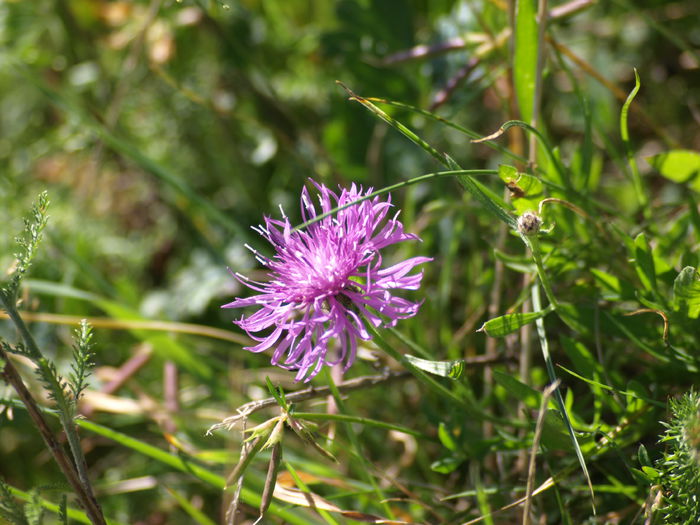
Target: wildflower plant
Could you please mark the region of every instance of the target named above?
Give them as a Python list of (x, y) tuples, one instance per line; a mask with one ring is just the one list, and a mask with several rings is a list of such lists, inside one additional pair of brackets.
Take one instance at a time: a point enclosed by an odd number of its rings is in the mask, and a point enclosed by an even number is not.
[(384, 268), (381, 250), (391, 245), (408, 240), (418, 240), (417, 236), (406, 232), (391, 204), (390, 197), (385, 201), (379, 197), (367, 198), (372, 192), (372, 187), (365, 190), (355, 185), (336, 194), (324, 185), (311, 181), (318, 192), (319, 210), (305, 187), (301, 192), (301, 216), (308, 224), (305, 228), (293, 229), (288, 217), (282, 211), (282, 220), (265, 217), (265, 224), (255, 229), (274, 247), (275, 255), (270, 258), (251, 248), (257, 258), (269, 270), (269, 281), (262, 283), (253, 281), (240, 274), (234, 274), (241, 282), (259, 294), (229, 302), (223, 308), (259, 307), (256, 312), (235, 322), (259, 344), (245, 348), (253, 352), (261, 352), (274, 347), (272, 363), (285, 368), (298, 370), (296, 380), (308, 381), (319, 373), (323, 365), (331, 366), (341, 363), (346, 371), (356, 358), (358, 340), (371, 339), (365, 323), (375, 326), (394, 326), (398, 320), (415, 316), (421, 304), (395, 295), (394, 290), (416, 290), (420, 285), (423, 272), (411, 274), (415, 267), (432, 259), (420, 255)]

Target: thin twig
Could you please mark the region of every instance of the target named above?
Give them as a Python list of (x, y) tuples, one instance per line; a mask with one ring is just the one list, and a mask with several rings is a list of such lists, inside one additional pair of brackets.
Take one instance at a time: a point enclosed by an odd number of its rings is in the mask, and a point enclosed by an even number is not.
[[(336, 385), (336, 386), (341, 393), (359, 389), (371, 387), (383, 383), (398, 379), (404, 379), (410, 377), (410, 373), (404, 371), (400, 372), (389, 372), (379, 375), (358, 377)], [(278, 405), (274, 397), (248, 402), (237, 409), (237, 414), (228, 417), (219, 423), (215, 424), (207, 431), (207, 436), (215, 430), (222, 428), (226, 428), (230, 430), (238, 421), (246, 419), (250, 414), (268, 407)], [(286, 400), (290, 402), (298, 402), (326, 396), (331, 392), (330, 386), (312, 387), (295, 392), (285, 394)]]

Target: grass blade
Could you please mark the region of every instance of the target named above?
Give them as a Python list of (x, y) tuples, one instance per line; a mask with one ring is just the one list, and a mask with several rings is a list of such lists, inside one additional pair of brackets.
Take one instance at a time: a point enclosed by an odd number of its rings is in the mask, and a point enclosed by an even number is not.
[[(563, 416), (565, 424), (575, 450), (577, 458), (586, 479), (591, 496), (591, 503), (594, 515), (596, 513), (593, 486), (587, 466), (577, 439), (564, 401), (558, 388), (554, 392), (555, 399)], [(549, 350), (548, 341), (545, 330), (543, 319), (536, 319), (537, 332), (550, 382), (553, 384), (558, 381)], [(537, 310), (542, 310), (541, 300), (539, 290), (539, 286), (535, 284), (532, 288), (532, 298), (533, 308)]]
[(638, 166), (634, 157), (634, 153), (630, 144), (628, 126), (628, 115), (631, 104), (639, 90), (641, 86), (639, 75), (635, 67), (634, 71), (635, 77), (635, 86), (628, 96), (622, 107), (620, 114), (620, 132), (626, 154), (627, 160), (639, 206), (644, 209), (645, 213), (649, 214), (648, 199), (643, 186)]
[(515, 20), (513, 68), (516, 97), (520, 111), (521, 119), (526, 122), (530, 122), (534, 114), (534, 110), (538, 53), (538, 30), (536, 16), (536, 0), (517, 0), (515, 6)]

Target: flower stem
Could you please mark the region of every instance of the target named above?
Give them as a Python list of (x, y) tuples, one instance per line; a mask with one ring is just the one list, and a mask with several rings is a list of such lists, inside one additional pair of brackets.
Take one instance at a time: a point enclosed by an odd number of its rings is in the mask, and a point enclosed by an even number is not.
[(551, 282), (544, 266), (541, 249), (539, 243), (539, 241), (536, 236), (529, 236), (521, 235), (523, 240), (530, 250), (536, 266), (537, 273), (548, 300), (555, 310), (559, 309), (559, 304), (553, 292)]

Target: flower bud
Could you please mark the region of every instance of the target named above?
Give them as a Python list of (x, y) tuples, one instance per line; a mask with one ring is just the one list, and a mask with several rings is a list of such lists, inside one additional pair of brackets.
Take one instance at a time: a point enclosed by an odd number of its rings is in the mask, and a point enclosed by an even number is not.
[(536, 235), (540, 230), (542, 224), (542, 220), (536, 213), (528, 211), (522, 214), (518, 219), (517, 224), (518, 230), (522, 235), (529, 236)]

